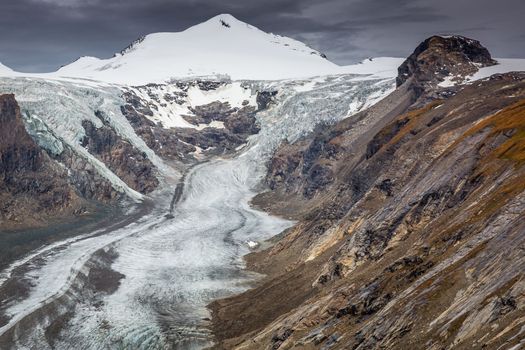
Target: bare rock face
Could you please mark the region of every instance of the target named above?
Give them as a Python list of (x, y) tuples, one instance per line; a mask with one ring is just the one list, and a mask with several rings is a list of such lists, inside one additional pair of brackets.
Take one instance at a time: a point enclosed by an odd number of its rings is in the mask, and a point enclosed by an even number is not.
[(496, 64), (487, 49), (481, 45), (479, 41), (456, 35), (447, 37), (437, 36), (432, 36), (419, 45), (415, 50), (398, 69), (398, 76), (396, 80), (397, 87), (401, 85), (411, 78), (415, 89), (425, 89), (428, 85), (440, 83), (446, 76), (452, 76), (461, 79), (476, 72), (479, 68)]
[(13, 95), (0, 95), (0, 227), (16, 227), (20, 225), (34, 225), (40, 223), (49, 215), (66, 215), (82, 211), (83, 205), (73, 186), (68, 183), (67, 171), (56, 163), (43, 151), (36, 144), (27, 132), (22, 120), (19, 107)]
[(259, 132), (255, 117), (256, 111), (255, 107), (251, 106), (244, 106), (241, 108), (231, 108), (228, 102), (222, 102), (216, 101), (206, 105), (195, 107), (193, 110), (194, 116), (185, 117), (187, 121), (195, 125), (206, 124), (210, 125), (214, 122), (218, 122), (222, 123), (223, 128), (207, 127), (201, 130), (186, 128), (175, 128), (174, 133), (179, 138), (185, 142), (199, 147), (204, 150), (206, 154), (213, 155), (217, 155), (232, 152), (238, 147), (246, 142), (248, 136)]
[(20, 169), (34, 171), (42, 165), (42, 155), (39, 149), (26, 131), (20, 115), (20, 110), (13, 95), (2, 95), (0, 98), (0, 123), (2, 123), (2, 127), (0, 130), (2, 138), (2, 142), (0, 145), (2, 148), (2, 167), (0, 168), (4, 174)]
[(155, 174), (153, 165), (146, 155), (140, 152), (136, 149), (128, 142), (122, 139), (113, 129), (106, 125), (99, 128), (95, 127), (92, 122), (85, 120), (82, 124), (85, 130), (86, 135), (82, 141), (82, 146), (87, 148), (90, 153), (98, 157), (104, 163), (120, 178), (129, 186), (135, 190), (142, 193), (148, 193), (152, 191), (157, 187), (159, 182)]
[(126, 92), (123, 97), (127, 103), (120, 108), (122, 113), (130, 123), (136, 132), (144, 141), (148, 147), (155, 151), (156, 154), (165, 159), (172, 161), (176, 160), (184, 162), (190, 161), (188, 154), (194, 152), (196, 148), (179, 140), (173, 132), (157, 125), (145, 117), (153, 115), (153, 111), (136, 96), (132, 93)]

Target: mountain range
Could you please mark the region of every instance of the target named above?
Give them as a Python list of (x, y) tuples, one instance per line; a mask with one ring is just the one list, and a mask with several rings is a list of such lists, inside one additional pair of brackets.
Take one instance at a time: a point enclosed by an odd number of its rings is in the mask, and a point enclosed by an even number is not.
[(292, 38), (266, 33), (225, 13), (178, 33), (156, 33), (142, 37), (110, 58), (83, 57), (51, 73), (20, 73), (0, 65), (0, 342), (1, 349), (202, 348), (231, 349), (518, 349), (525, 346), (525, 220), (525, 59), (495, 59), (479, 41), (457, 35), (428, 37), (406, 58), (372, 58), (351, 66), (337, 66), (323, 54)]

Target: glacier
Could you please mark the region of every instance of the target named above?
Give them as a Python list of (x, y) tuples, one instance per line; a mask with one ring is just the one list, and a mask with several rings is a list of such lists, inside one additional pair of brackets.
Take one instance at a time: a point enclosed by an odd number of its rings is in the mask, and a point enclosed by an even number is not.
[[(284, 218), (274, 217), (250, 207), (249, 200), (261, 190), (267, 163), (276, 148), (285, 140), (293, 142), (308, 134), (318, 125), (348, 118), (372, 105), (394, 90), (394, 79), (352, 74), (320, 77), (306, 80), (242, 81), (249, 91), (278, 91), (273, 105), (256, 115), (261, 129), (232, 157), (217, 157), (193, 167), (182, 179), (179, 174), (164, 182), (159, 190), (143, 198), (143, 203), (131, 205), (128, 215), (115, 219), (114, 225), (47, 246), (14, 263), (0, 274), (0, 289), (15, 278), (27, 281), (28, 292), (17, 300), (8, 300), (0, 308), (8, 320), (0, 329), (0, 344), (10, 344), (11, 348), (66, 349), (74, 348), (91, 349), (133, 348), (138, 349), (198, 349), (211, 345), (213, 341), (207, 325), (210, 316), (206, 305), (216, 299), (246, 290), (258, 276), (244, 269), (243, 257), (254, 243), (262, 242), (295, 224)], [(77, 145), (82, 132), (78, 121), (87, 117), (95, 123), (94, 110), (103, 110), (108, 122), (124, 137), (146, 153), (168, 177), (170, 172), (176, 172), (149, 150), (118, 111), (120, 95), (126, 88), (85, 86), (70, 82), (54, 82), (18, 78), (0, 80), (0, 91), (15, 91), (34, 134), (48, 134), (36, 139), (50, 151), (60, 152), (56, 142), (65, 143), (93, 161)], [(110, 293), (95, 293), (88, 282), (90, 272), (101, 268), (111, 276), (119, 276), (120, 282)], [(62, 332), (50, 345), (44, 330), (57, 319), (62, 323)], [(177, 178), (184, 181), (182, 196), (171, 210), (170, 205)], [(209, 102), (217, 96), (201, 97), (198, 103)], [(231, 94), (232, 104), (238, 103), (235, 94)], [(104, 256), (112, 256), (109, 263)]]
[(135, 200), (141, 200), (144, 196), (132, 189), (116, 175), (103, 163), (81, 146), (81, 140), (86, 134), (81, 122), (85, 120), (91, 121), (96, 127), (102, 126), (103, 122), (100, 118), (96, 116), (96, 112), (124, 139), (128, 141), (137, 149), (145, 153), (162, 175), (172, 171), (145, 143), (135, 132), (130, 124), (122, 114), (119, 107), (123, 104), (121, 89), (113, 87), (94, 87), (80, 83), (32, 78), (0, 78), (0, 93), (14, 93), (16, 98), (20, 105), (22, 114), (28, 133), (35, 139), (39, 146), (53, 154), (61, 154), (65, 146), (69, 146), (75, 153), (89, 162), (99, 174), (108, 180), (117, 191), (124, 193)]

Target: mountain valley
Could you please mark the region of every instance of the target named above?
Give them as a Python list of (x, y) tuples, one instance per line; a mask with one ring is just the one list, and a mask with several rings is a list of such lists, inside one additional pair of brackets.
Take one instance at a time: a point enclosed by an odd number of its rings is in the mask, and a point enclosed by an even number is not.
[(407, 59), (379, 57), (348, 66), (337, 66), (323, 54), (298, 41), (259, 30), (228, 15), (220, 15), (180, 33), (158, 33), (144, 36), (108, 60), (85, 56), (53, 73), (22, 73), (0, 66), (0, 349), (295, 349), (519, 349), (525, 345), (525, 59), (495, 59), (480, 42), (461, 36), (433, 36), (423, 41)]

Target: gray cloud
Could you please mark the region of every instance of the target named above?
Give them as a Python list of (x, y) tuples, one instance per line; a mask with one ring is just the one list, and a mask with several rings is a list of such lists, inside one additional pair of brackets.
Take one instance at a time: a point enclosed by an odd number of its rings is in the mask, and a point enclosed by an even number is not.
[(443, 0), (438, 2), (426, 0), (327, 0), (322, 2), (311, 0), (268, 0), (264, 1), (232, 0), (213, 1), (191, 0), (2, 0), (0, 6), (0, 62), (18, 70), (27, 71), (50, 71), (83, 55), (109, 57), (140, 35), (160, 31), (180, 31), (220, 13), (230, 13), (242, 20), (266, 31), (287, 35), (306, 42), (313, 47), (324, 52), (334, 61), (341, 64), (351, 63), (369, 56), (407, 56), (421, 40), (435, 33), (456, 33), (466, 35), (482, 41), (496, 57), (525, 57), (525, 26), (522, 21), (525, 5), (521, 0)]

